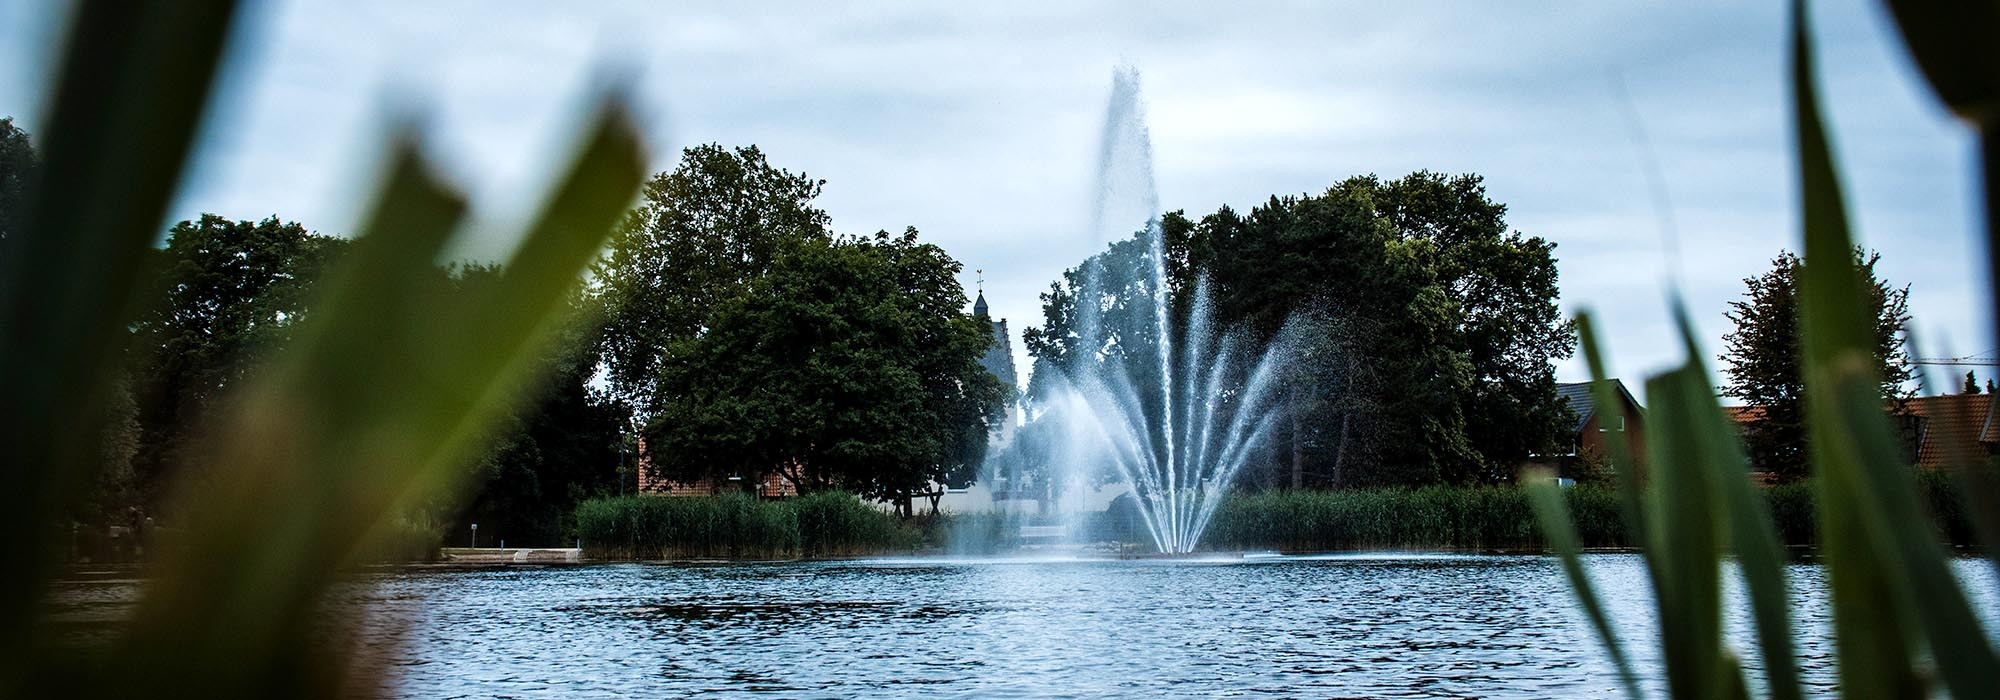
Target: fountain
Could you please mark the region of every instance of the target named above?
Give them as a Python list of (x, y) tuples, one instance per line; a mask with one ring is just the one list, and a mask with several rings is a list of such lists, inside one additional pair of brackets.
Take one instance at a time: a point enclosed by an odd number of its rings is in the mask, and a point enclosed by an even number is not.
[(1256, 347), (1241, 334), (1217, 327), (1207, 281), (1196, 272), (1176, 280), (1169, 272), (1167, 244), (1160, 223), (1150, 143), (1136, 69), (1117, 68), (1102, 137), (1092, 227), (1112, 249), (1086, 262), (1072, 282), (1077, 295), (1067, 362), (1037, 368), (1057, 373), (1040, 395), (1040, 418), (1061, 427), (1049, 460), (1055, 482), (1064, 494), (1057, 508), (1075, 513), (1074, 499), (1094, 480), (1112, 480), (1128, 486), (1147, 537), (1162, 555), (1191, 554), (1233, 481), (1276, 422), (1273, 390), (1283, 342)]

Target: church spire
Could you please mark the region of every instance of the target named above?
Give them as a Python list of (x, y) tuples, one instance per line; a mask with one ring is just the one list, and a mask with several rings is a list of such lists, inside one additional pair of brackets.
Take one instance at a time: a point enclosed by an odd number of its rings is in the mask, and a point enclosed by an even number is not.
[(976, 269), (977, 279), (977, 296), (972, 311), (974, 316), (979, 317), (985, 317), (989, 315), (989, 309), (986, 301), (983, 295), (983, 269)]

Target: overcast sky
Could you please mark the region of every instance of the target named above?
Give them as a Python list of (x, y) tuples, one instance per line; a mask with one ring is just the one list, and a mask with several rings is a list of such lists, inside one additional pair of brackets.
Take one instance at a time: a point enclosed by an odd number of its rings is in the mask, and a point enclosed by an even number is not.
[[(1798, 237), (1783, 78), (1784, 3), (1211, 3), (838, 3), (632, 3), (299, 1), (255, 6), (241, 29), (204, 141), (170, 216), (285, 217), (327, 234), (349, 233), (392, 107), (423, 116), (445, 168), (474, 195), (484, 231), (461, 253), (491, 259), (508, 250), (507, 224), (532, 209), (586, 97), (608, 69), (634, 76), (656, 169), (671, 169), (682, 146), (705, 142), (760, 145), (776, 165), (828, 180), (823, 204), (844, 234), (914, 226), (965, 264), (968, 295), (980, 267), (990, 305), (1018, 331), (1039, 322), (1038, 291), (1104, 242), (1088, 230), (1092, 173), (1114, 65), (1124, 61), (1142, 70), (1163, 207), (1203, 214), (1225, 204), (1246, 210), (1273, 194), (1314, 193), (1352, 174), (1400, 175), (1419, 169), (1481, 173), (1515, 229), (1557, 242), (1565, 310), (1595, 309), (1606, 329), (1616, 371), (1631, 381), (1679, 360), (1666, 303), (1674, 277), (1662, 231), (1676, 230), (1683, 259), (1678, 284), (1712, 354), (1720, 349), (1726, 303)], [(1833, 133), (1864, 242), (1885, 252), (1881, 272), (1912, 287), (1911, 302), (1929, 355), (1991, 351), (1971, 140), (1928, 96), (1881, 9), (1863, 2), (1813, 2)], [(33, 131), (64, 5), (0, 0), (0, 110)], [(1562, 380), (1583, 379), (1579, 361), (1560, 366)]]

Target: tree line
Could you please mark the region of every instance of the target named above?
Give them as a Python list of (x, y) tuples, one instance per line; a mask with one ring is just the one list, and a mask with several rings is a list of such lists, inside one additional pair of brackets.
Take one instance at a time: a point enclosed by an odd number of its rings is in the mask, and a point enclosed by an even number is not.
[[(476, 521), (482, 542), (553, 546), (573, 535), (576, 503), (635, 489), (634, 467), (644, 456), (676, 482), (785, 475), (804, 491), (845, 490), (903, 505), (945, 481), (964, 482), (982, 458), (987, 431), (1012, 393), (976, 363), (992, 340), (986, 327), (968, 315), (957, 262), (912, 229), (861, 236), (835, 234), (815, 201), (824, 182), (774, 167), (756, 147), (729, 149), (711, 144), (686, 149), (676, 168), (653, 177), (570, 306), (558, 342), (537, 361), (543, 381), (468, 467), (468, 488), (450, 501), (424, 504), (404, 517), (434, 537), (461, 538)], [(147, 262), (149, 283), (123, 350), (125, 358), (98, 484), (70, 510), (76, 523), (92, 526), (171, 526), (170, 488), (201, 488), (205, 425), (313, 309), (321, 274), (348, 252), (349, 241), (276, 216), (246, 222), (205, 214), (170, 226)], [(9, 120), (0, 120), (0, 236), (11, 235), (20, 198), (37, 168), (32, 138)], [(427, 287), (411, 293), (469, 299), (501, 277), (495, 265), (459, 262), (436, 265)]]

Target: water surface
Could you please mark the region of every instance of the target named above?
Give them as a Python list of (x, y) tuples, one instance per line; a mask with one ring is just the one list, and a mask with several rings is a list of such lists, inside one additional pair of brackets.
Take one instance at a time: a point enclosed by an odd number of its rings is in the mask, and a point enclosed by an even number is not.
[[(380, 620), (410, 620), (402, 644), (385, 621), (369, 627), (361, 641), (395, 668), (394, 694), (410, 697), (776, 696), (781, 697), (1216, 697), (1609, 697), (1619, 695), (1611, 668), (1584, 626), (1555, 560), (1540, 556), (1350, 555), (1173, 561), (891, 560), (714, 565), (630, 564), (541, 569), (407, 572), (377, 576), (368, 593)], [(1593, 555), (1588, 561), (1641, 668), (1657, 667), (1643, 566), (1635, 555)], [(1834, 684), (1822, 567), (1799, 563), (1789, 568), (1808, 681), (1823, 694)], [(1990, 623), (1996, 580), (1982, 559), (1956, 562)], [(1730, 622), (1735, 640), (1750, 640), (1748, 620), (1739, 613)]]

